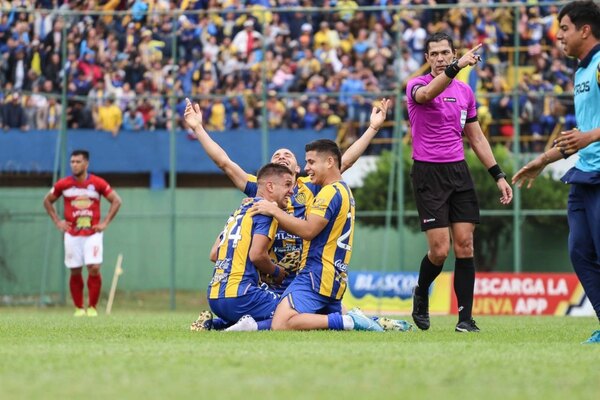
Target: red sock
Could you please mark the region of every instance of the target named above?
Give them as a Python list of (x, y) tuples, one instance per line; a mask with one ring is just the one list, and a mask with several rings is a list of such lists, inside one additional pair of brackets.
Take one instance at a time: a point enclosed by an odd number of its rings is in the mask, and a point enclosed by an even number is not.
[(87, 282), (89, 298), (89, 307), (93, 307), (96, 308), (99, 298), (101, 290), (102, 280), (100, 273), (96, 275), (89, 275)]
[(81, 274), (72, 274), (70, 277), (70, 283), (69, 281), (70, 290), (74, 305), (78, 308), (83, 308), (83, 295), (84, 283), (83, 278)]

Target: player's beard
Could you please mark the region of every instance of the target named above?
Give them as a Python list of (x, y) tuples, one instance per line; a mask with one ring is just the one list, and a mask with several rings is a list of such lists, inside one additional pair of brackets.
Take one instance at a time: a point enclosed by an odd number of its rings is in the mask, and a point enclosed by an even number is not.
[(72, 170), (72, 175), (77, 178), (79, 179), (80, 178), (85, 177), (86, 173), (86, 172), (87, 171), (83, 170), (81, 171), (77, 173), (76, 173), (73, 171)]

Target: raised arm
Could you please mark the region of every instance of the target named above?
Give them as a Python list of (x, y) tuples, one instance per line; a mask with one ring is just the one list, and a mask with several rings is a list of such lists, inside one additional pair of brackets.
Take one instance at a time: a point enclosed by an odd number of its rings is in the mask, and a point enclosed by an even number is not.
[[(445, 73), (440, 73), (430, 82), (426, 85), (422, 86), (415, 86), (411, 94), (413, 98), (417, 103), (422, 104), (426, 103), (434, 99), (442, 92), (443, 92), (453, 79)], [(468, 65), (475, 65), (481, 57), (475, 53), (483, 44), (479, 44), (470, 50), (457, 61), (455, 61), (454, 70), (455, 74)]]
[(247, 173), (237, 164), (231, 160), (227, 154), (207, 133), (203, 126), (202, 114), (198, 104), (192, 104), (190, 100), (186, 98), (186, 106), (184, 116), (185, 121), (193, 132), (195, 136), (214, 163), (218, 167), (225, 173), (239, 190), (244, 191), (247, 183)]
[(357, 139), (346, 151), (342, 156), (341, 165), (341, 172), (343, 172), (350, 168), (364, 152), (385, 121), (390, 101), (391, 100), (383, 98), (379, 106), (374, 106), (371, 113), (369, 126), (362, 136)]

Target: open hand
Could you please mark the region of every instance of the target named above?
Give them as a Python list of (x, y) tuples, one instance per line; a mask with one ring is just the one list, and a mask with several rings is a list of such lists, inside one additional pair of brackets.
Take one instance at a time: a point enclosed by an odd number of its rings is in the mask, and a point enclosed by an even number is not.
[(254, 204), (250, 211), (251, 215), (261, 214), (268, 216), (273, 217), (279, 208), (276, 203), (265, 200), (261, 200)]
[(376, 130), (379, 130), (386, 119), (388, 108), (390, 104), (390, 99), (383, 98), (380, 103), (380, 104), (373, 107), (370, 118), (370, 127)]
[(524, 166), (514, 175), (512, 179), (512, 183), (517, 185), (520, 189), (527, 181), (527, 189), (531, 188), (536, 177), (539, 175), (546, 165), (539, 157), (529, 162), (529, 163)]
[(186, 107), (184, 113), (184, 119), (187, 125), (194, 131), (198, 128), (202, 126), (203, 121), (202, 114), (200, 107), (198, 103), (193, 104), (187, 97), (186, 99)]
[(500, 200), (501, 204), (507, 205), (511, 202), (513, 195), (512, 189), (506, 180), (507, 179), (500, 179), (497, 181), (497, 185), (501, 193), (501, 197)]

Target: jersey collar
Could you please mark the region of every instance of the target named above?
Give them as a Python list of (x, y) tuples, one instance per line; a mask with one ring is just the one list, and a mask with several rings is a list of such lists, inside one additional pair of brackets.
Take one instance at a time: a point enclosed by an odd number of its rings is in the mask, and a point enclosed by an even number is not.
[(599, 52), (600, 52), (600, 43), (599, 43), (591, 49), (591, 51), (583, 58), (579, 64), (579, 68), (587, 68), (595, 54)]

